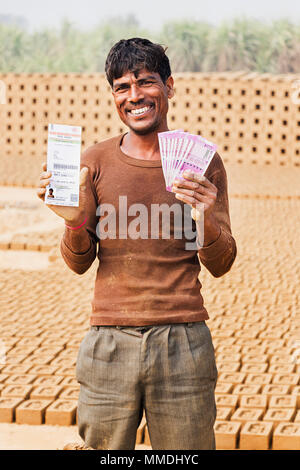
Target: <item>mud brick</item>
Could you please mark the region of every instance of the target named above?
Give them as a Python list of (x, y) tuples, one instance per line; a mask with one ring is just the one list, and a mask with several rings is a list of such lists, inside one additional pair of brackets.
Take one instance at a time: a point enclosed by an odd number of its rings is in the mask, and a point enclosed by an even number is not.
[(6, 397), (19, 397), (24, 399), (28, 398), (32, 389), (32, 386), (28, 385), (8, 385), (4, 387), (2, 391), (1, 396)]
[(69, 366), (71, 367), (65, 366), (64, 367), (58, 368), (56, 372), (57, 375), (66, 376), (68, 376), (75, 377), (76, 373), (76, 367), (74, 366)]
[(295, 424), (296, 423), (300, 423), (300, 410), (298, 410), (296, 415), (294, 419)]
[(272, 381), (273, 384), (286, 385), (298, 385), (299, 379), (299, 375), (297, 374), (291, 373), (293, 374), (275, 374)]
[(21, 346), (33, 346), (36, 348), (42, 344), (42, 339), (37, 337), (36, 338), (30, 337), (23, 337), (25, 338), (20, 338), (17, 343), (18, 347)]
[(215, 390), (215, 393), (222, 394), (229, 394), (231, 391), (232, 393), (233, 385), (234, 384), (228, 383), (227, 383), (217, 382)]
[(53, 365), (57, 365), (57, 367), (62, 366), (60, 367), (67, 366), (75, 366), (76, 364), (76, 358), (68, 357), (57, 357), (51, 361), (50, 364)]
[(40, 336), (43, 330), (40, 328), (21, 328), (19, 329), (20, 330), (16, 329), (15, 334), (16, 337), (36, 337)]
[(10, 375), (5, 374), (1, 374), (0, 372), (0, 384), (4, 383), (9, 376)]
[(282, 422), (288, 422), (293, 421), (295, 415), (295, 411), (294, 409), (282, 408), (269, 408), (266, 412), (263, 418), (263, 421), (273, 422), (274, 426)]
[(275, 364), (270, 364), (268, 371), (269, 373), (278, 374), (287, 374), (291, 373), (296, 372), (296, 366), (292, 364), (277, 364), (273, 363)]
[(34, 354), (40, 356), (50, 356), (55, 357), (64, 349), (61, 347), (42, 346), (37, 349)]
[(268, 364), (266, 363), (259, 364), (249, 363), (243, 363), (243, 364), (240, 370), (241, 372), (252, 373), (257, 374), (266, 372), (268, 368)]
[(288, 394), (290, 389), (290, 386), (288, 385), (281, 385), (271, 384), (267, 384), (262, 387), (262, 395), (267, 395), (268, 402), (272, 396), (275, 395), (282, 395), (284, 396)]
[(235, 330), (234, 336), (238, 338), (239, 340), (242, 339), (255, 339), (258, 337), (260, 329), (258, 328), (247, 328), (249, 329), (244, 329), (236, 331)]
[(237, 406), (239, 397), (237, 395), (229, 394), (215, 394), (215, 398), (216, 406), (219, 407), (230, 407), (234, 408)]
[(146, 425), (144, 429), (144, 445), (149, 446), (151, 446), (151, 444), (149, 432), (147, 424)]
[(251, 339), (247, 338), (236, 338), (234, 344), (240, 345), (242, 347), (246, 346), (251, 347), (249, 346), (253, 347), (260, 346), (261, 344), (261, 340), (256, 338)]
[(273, 427), (272, 423), (263, 422), (259, 421), (250, 421), (244, 424), (240, 432), (240, 436), (239, 447), (240, 450), (268, 450), (270, 447)]
[(296, 396), (297, 398), (297, 408), (300, 408), (300, 385), (296, 385), (298, 386), (293, 386), (291, 391), (291, 395)]
[(80, 338), (74, 338), (67, 342), (66, 347), (68, 349), (74, 349), (78, 350), (82, 341)]
[(212, 333), (213, 342), (214, 342), (214, 338), (225, 338), (223, 339), (229, 338), (234, 336), (235, 330), (233, 329), (227, 328), (223, 328), (225, 329), (215, 329)]
[(300, 450), (300, 424), (296, 423), (280, 423), (275, 429), (273, 436), (273, 450)]
[(32, 382), (36, 379), (36, 375), (22, 374), (24, 375), (17, 374), (15, 375), (7, 376), (7, 380), (5, 382), (6, 385), (27, 385), (32, 384)]
[(228, 338), (222, 338), (214, 337), (212, 331), (213, 343), (215, 348), (216, 348), (220, 345), (228, 346), (233, 345), (236, 340), (236, 339), (232, 337)]
[(224, 420), (229, 420), (234, 410), (234, 408), (230, 407), (217, 407), (217, 414), (216, 419), (219, 420), (223, 421)]
[(66, 348), (67, 343), (66, 339), (62, 338), (51, 337), (49, 338), (43, 338), (43, 343), (42, 341), (43, 346), (54, 347)]
[(289, 395), (285, 396), (272, 396), (270, 399), (269, 404), (269, 408), (285, 408), (296, 409), (297, 403), (297, 397), (292, 395)]
[[(30, 374), (34, 374), (44, 376), (50, 376), (54, 375), (57, 371), (59, 369), (55, 366), (45, 365), (34, 365), (30, 370)], [(59, 375), (61, 374), (56, 374)]]
[(10, 353), (12, 353), (18, 355), (18, 354), (23, 355), (28, 355), (34, 352), (36, 348), (33, 347), (29, 345), (18, 345), (20, 346), (15, 346), (15, 347), (11, 349)]
[(141, 421), (137, 429), (136, 438), (136, 444), (142, 444), (144, 440), (144, 435), (146, 424), (146, 420), (145, 416), (143, 416)]
[(266, 351), (266, 346), (252, 346), (246, 345), (241, 348), (241, 351), (243, 355), (244, 355), (248, 354), (252, 356), (256, 354), (257, 355), (264, 355), (264, 354)]
[(259, 421), (262, 417), (264, 413), (263, 409), (259, 408), (255, 408), (239, 407), (234, 412), (231, 418), (232, 422), (233, 421), (241, 422), (245, 424), (248, 421)]
[(69, 376), (70, 377), (65, 377), (60, 384), (62, 386), (78, 386), (78, 382), (76, 378), (77, 377), (73, 377)]
[(224, 372), (238, 372), (240, 368), (240, 363), (220, 362), (218, 360), (216, 361), (218, 370), (219, 373)]
[(63, 388), (59, 386), (45, 386), (41, 385), (43, 386), (34, 387), (30, 395), (31, 400), (32, 399), (42, 399), (55, 400), (59, 395)]
[(252, 384), (259, 384), (264, 385), (270, 383), (273, 377), (272, 374), (267, 373), (259, 374), (251, 374), (253, 373), (249, 374), (248, 375), (245, 382), (245, 383)]
[(52, 404), (46, 411), (45, 424), (61, 425), (71, 425), (74, 423), (77, 406), (77, 401), (72, 400), (59, 399), (52, 403)]
[(247, 353), (249, 354), (244, 354), (242, 357), (242, 363), (257, 364), (265, 363), (268, 362), (268, 355), (264, 354), (259, 355), (257, 354), (251, 354)]
[(219, 351), (216, 355), (216, 360), (219, 362), (239, 363), (241, 358), (241, 354), (239, 353), (230, 353), (232, 354), (226, 353), (219, 353)]
[(273, 355), (270, 359), (270, 364), (282, 364), (286, 365), (287, 364), (291, 364), (293, 361), (293, 356), (291, 355), (287, 355), (280, 354), (276, 355)]
[(252, 395), (259, 394), (261, 389), (261, 385), (242, 384), (238, 384), (234, 386), (232, 393), (238, 396), (239, 398), (238, 403), (240, 402), (240, 398), (244, 395)]
[(266, 410), (267, 406), (267, 396), (265, 395), (257, 394), (253, 394), (251, 395), (242, 395), (240, 398), (239, 403), (240, 407), (245, 408), (260, 408), (264, 411)]
[(0, 397), (0, 422), (5, 423), (10, 423), (14, 421), (15, 417), (15, 408), (24, 400), (21, 398), (5, 397), (1, 396), (3, 397)]
[(221, 382), (230, 383), (234, 384), (243, 383), (246, 377), (246, 375), (245, 373), (237, 372), (230, 373), (226, 372), (223, 372), (219, 374), (218, 381)]
[(39, 365), (49, 365), (53, 358), (53, 356), (47, 356), (29, 355), (23, 362), (24, 364)]
[(226, 421), (216, 420), (215, 423), (214, 428), (216, 443), (216, 449), (221, 450), (227, 450), (236, 449), (237, 445), (239, 434), (241, 427), (241, 422)]
[(70, 400), (78, 400), (79, 392), (79, 385), (76, 387), (67, 387), (63, 389), (59, 395), (59, 398)]
[(22, 355), (15, 355), (11, 354), (13, 355), (7, 355), (6, 358), (5, 363), (8, 365), (17, 364), (21, 364), (27, 357), (27, 355), (26, 354)]
[(41, 376), (36, 379), (33, 383), (34, 386), (40, 386), (38, 385), (45, 386), (53, 386), (60, 385), (64, 378), (63, 376), (59, 376), (49, 375), (50, 376), (44, 375), (46, 376)]
[(1, 371), (1, 373), (9, 374), (10, 375), (14, 374), (18, 374), (22, 375), (27, 373), (30, 370), (31, 366), (26, 364), (10, 364), (5, 366), (4, 366)]
[(45, 400), (31, 399), (26, 401), (25, 401), (17, 407), (15, 411), (16, 415), (16, 423), (21, 424), (31, 424), (38, 425), (43, 424), (44, 421), (45, 411), (52, 402), (51, 400)]
[(286, 346), (285, 345), (285, 340), (283, 339), (270, 339), (266, 338), (264, 339), (263, 339), (261, 344), (266, 347), (278, 347), (278, 348)]

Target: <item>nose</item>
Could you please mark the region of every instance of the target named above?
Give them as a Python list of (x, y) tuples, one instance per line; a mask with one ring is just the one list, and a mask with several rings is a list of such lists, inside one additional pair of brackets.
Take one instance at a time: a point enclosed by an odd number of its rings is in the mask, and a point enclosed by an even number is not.
[(130, 102), (135, 103), (139, 102), (140, 100), (144, 98), (144, 96), (140, 87), (135, 84), (132, 84), (130, 88), (130, 93), (128, 99)]

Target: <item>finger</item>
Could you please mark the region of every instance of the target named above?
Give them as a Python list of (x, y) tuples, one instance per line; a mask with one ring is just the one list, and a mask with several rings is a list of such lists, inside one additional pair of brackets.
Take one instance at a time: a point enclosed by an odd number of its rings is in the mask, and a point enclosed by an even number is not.
[(184, 202), (195, 207), (200, 204), (205, 204), (207, 207), (211, 205), (211, 198), (207, 197), (203, 195), (197, 194), (194, 196), (189, 195), (191, 194), (187, 194), (180, 192), (175, 193), (175, 197), (183, 202)]
[(42, 165), (42, 170), (47, 171), (47, 162), (43, 162)]
[(45, 188), (38, 188), (37, 191), (37, 195), (40, 199), (44, 199), (44, 197), (46, 190)]
[(49, 171), (45, 171), (41, 173), (40, 178), (41, 179), (50, 178), (52, 175), (53, 174)]
[(175, 179), (173, 183), (173, 187), (174, 186), (177, 188), (196, 189), (200, 187), (199, 183), (187, 180), (188, 179), (181, 178), (183, 179)]
[(187, 170), (185, 171), (184, 171), (183, 175), (186, 179), (191, 180), (198, 183), (203, 185), (207, 187), (211, 187), (211, 185), (215, 186), (204, 176), (197, 172), (194, 172)]
[(50, 182), (50, 179), (44, 179), (40, 180), (40, 186), (41, 188), (45, 188), (46, 186), (50, 184), (51, 180)]
[(80, 172), (80, 189), (84, 190), (86, 189), (86, 185), (88, 173), (88, 169), (87, 167), (83, 167)]

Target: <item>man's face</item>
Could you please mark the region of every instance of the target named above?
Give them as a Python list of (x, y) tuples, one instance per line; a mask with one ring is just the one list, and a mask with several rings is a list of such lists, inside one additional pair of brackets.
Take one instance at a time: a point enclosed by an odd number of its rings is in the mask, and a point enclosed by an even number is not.
[(117, 110), (121, 120), (135, 133), (141, 135), (145, 135), (154, 131), (158, 131), (166, 126), (166, 118), (168, 110), (168, 99), (172, 97), (174, 93), (173, 88), (173, 78), (170, 76), (164, 84), (159, 74), (142, 68), (138, 73), (128, 72), (121, 77), (113, 81), (113, 94)]

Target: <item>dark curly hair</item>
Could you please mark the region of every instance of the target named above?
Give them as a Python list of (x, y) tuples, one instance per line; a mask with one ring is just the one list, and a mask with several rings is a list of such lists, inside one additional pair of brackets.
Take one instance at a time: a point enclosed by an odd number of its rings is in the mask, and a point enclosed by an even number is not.
[(107, 79), (111, 86), (113, 85), (113, 80), (119, 78), (129, 71), (135, 73), (137, 73), (144, 68), (151, 72), (155, 72), (159, 74), (164, 84), (171, 74), (171, 70), (169, 60), (165, 53), (166, 50), (159, 44), (152, 43), (150, 40), (141, 38), (132, 38), (130, 39), (123, 39), (116, 43), (111, 49), (107, 57), (105, 65), (105, 70)]

